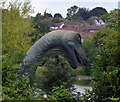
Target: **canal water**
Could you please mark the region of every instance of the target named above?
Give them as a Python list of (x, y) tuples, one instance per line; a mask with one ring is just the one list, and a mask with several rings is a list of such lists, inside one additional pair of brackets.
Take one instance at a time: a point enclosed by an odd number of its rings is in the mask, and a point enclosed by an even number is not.
[(91, 79), (93, 78), (86, 76), (79, 76), (79, 78), (76, 78), (76, 80), (73, 85), (75, 89), (74, 92), (74, 93), (78, 92), (83, 93), (85, 93), (85, 89), (93, 90), (92, 89), (91, 85), (90, 87)]

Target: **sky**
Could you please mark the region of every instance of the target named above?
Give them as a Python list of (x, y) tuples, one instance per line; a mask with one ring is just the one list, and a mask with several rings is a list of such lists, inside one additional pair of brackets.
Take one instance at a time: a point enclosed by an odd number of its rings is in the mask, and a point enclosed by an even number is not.
[[(28, 0), (26, 1), (30, 1), (32, 5), (32, 6), (34, 9), (34, 13), (30, 15), (34, 16), (38, 13), (39, 13), (43, 14), (46, 9), (47, 14), (48, 13), (51, 13), (54, 17), (54, 14), (59, 13), (65, 18), (67, 13), (67, 9), (74, 5), (75, 5), (79, 7), (83, 7), (88, 8), (91, 10), (96, 7), (102, 7), (104, 8), (109, 12), (114, 9), (116, 8), (117, 10), (118, 6), (118, 3), (120, 0)], [(8, 1), (12, 2), (16, 0), (0, 0), (2, 1), (6, 1), (10, 2)], [(18, 0), (22, 2), (26, 0)]]

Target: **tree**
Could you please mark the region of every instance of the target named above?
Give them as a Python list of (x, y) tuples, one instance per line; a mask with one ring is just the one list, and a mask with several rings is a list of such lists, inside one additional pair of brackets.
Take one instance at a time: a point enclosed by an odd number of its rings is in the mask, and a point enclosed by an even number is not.
[(91, 25), (95, 24), (93, 19), (91, 18), (90, 17), (87, 21), (87, 23)]
[(85, 20), (85, 21), (90, 17), (90, 13), (89, 9), (85, 8), (81, 8), (74, 5), (75, 6), (70, 7), (72, 8), (67, 9), (67, 13), (68, 11), (67, 15), (67, 19), (75, 21), (80, 21)]
[(45, 9), (44, 16), (46, 18), (52, 17), (52, 14), (51, 13), (47, 13)]
[(51, 22), (55, 23), (59, 23), (64, 21), (64, 20), (61, 14), (57, 13), (55, 14), (54, 15), (54, 16), (51, 21)]
[(77, 13), (78, 9), (79, 8), (75, 5), (67, 9), (67, 13), (68, 11), (67, 16), (68, 21), (69, 20), (73, 20), (73, 16)]
[[(104, 28), (95, 33), (94, 38), (93, 40), (97, 48), (96, 50), (96, 54), (95, 59), (91, 65), (92, 65), (92, 76), (93, 74), (92, 86), (93, 90), (88, 92), (87, 97), (85, 94), (85, 98), (96, 102), (97, 101), (101, 102), (118, 101), (120, 100), (120, 64), (119, 58), (120, 54), (120, 37), (118, 27), (117, 25), (119, 21), (117, 12), (111, 13), (107, 14), (108, 16), (105, 15), (103, 16), (107, 23), (107, 26)], [(111, 22), (114, 20), (116, 22)]]
[(119, 25), (118, 25), (120, 21), (119, 16), (119, 11), (120, 13), (119, 9), (116, 9), (112, 11), (111, 12), (106, 14), (101, 17), (103, 19), (104, 19), (108, 27), (110, 27), (110, 28), (115, 30), (119, 30)]
[(59, 13), (57, 13), (53, 16), (56, 18), (63, 18), (61, 14)]
[(49, 25), (47, 20), (44, 16), (39, 13), (37, 14), (36, 15), (33, 19), (34, 27), (35, 28), (37, 33), (45, 33), (49, 31)]
[(108, 13), (105, 8), (101, 7), (96, 7), (90, 11), (91, 15), (91, 16), (95, 16), (99, 17)]
[(82, 17), (83, 20), (88, 21), (86, 20), (90, 17), (90, 13), (89, 9), (85, 8), (79, 8), (78, 13), (78, 15)]
[(51, 15), (45, 12), (44, 15), (41, 15), (41, 13), (37, 13), (35, 17), (32, 18), (33, 22), (34, 30), (35, 28), (34, 32), (32, 32), (29, 36), (33, 37), (32, 38), (32, 42), (33, 44), (39, 39), (46, 33), (49, 32), (49, 23), (50, 19), (49, 21), (50, 17), (47, 17)]
[(2, 24), (3, 28), (2, 30), (3, 38), (2, 61), (2, 79), (3, 91), (2, 89), (3, 95), (3, 100), (29, 100), (34, 97), (32, 86), (31, 88), (28, 82), (29, 82), (29, 78), (16, 80), (17, 74), (16, 70), (17, 71), (19, 67), (19, 65), (23, 59), (24, 56), (26, 52), (31, 45), (31, 38), (27, 35), (33, 31), (32, 22), (32, 21), (29, 15), (28, 14), (31, 10), (31, 6), (29, 2), (26, 2), (22, 3), (15, 1), (17, 2), (11, 3), (10, 2), (6, 10), (3, 7), (3, 16), (2, 20), (3, 20)]

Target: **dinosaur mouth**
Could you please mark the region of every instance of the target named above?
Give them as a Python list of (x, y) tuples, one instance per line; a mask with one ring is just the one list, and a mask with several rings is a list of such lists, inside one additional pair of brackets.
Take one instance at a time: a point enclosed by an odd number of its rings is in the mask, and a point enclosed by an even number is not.
[(84, 65), (84, 63), (79, 55), (76, 50), (74, 51), (76, 56), (77, 60), (79, 63)]

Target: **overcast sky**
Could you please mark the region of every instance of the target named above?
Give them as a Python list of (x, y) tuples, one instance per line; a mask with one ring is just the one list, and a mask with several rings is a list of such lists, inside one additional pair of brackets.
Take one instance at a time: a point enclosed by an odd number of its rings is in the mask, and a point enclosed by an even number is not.
[[(79, 6), (77, 7), (82, 7), (89, 8), (90, 10), (96, 7), (101, 7), (105, 8), (108, 12), (116, 8), (118, 8), (118, 3), (120, 0), (27, 0), (31, 2), (33, 9), (34, 7), (34, 11), (35, 13), (31, 15), (35, 16), (38, 12), (39, 13), (43, 14), (46, 9), (47, 14), (48, 13), (50, 13), (54, 16), (55, 13), (59, 13), (64, 17), (66, 17), (67, 9), (74, 5)], [(6, 0), (9, 1), (16, 1), (14, 0)], [(18, 0), (21, 1), (26, 1), (24, 0)], [(3, 1), (5, 0), (1, 0)]]

